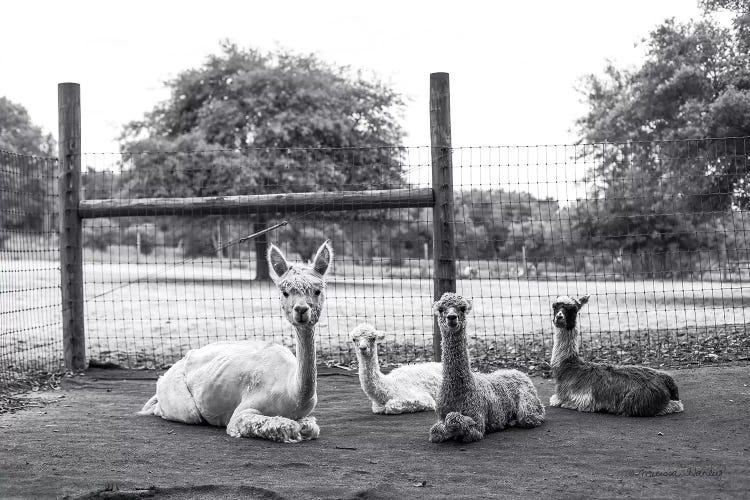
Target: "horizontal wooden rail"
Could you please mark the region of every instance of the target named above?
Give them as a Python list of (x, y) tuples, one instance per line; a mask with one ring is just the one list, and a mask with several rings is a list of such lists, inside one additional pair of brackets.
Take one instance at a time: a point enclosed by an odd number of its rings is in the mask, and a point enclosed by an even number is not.
[(339, 211), (398, 208), (433, 207), (435, 198), (432, 188), (386, 190), (325, 192), (229, 196), (173, 198), (106, 199), (83, 200), (79, 202), (78, 216), (82, 218), (99, 218), (143, 216), (210, 215), (233, 215), (284, 212)]

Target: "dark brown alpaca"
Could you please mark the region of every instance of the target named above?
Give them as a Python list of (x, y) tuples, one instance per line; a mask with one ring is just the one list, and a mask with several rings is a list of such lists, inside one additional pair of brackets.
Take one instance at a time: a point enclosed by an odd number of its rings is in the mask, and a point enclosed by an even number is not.
[(621, 366), (583, 361), (578, 355), (578, 341), (577, 318), (579, 310), (589, 301), (589, 295), (576, 299), (566, 296), (558, 297), (553, 304), (553, 323), (556, 328), (551, 364), (556, 382), (555, 394), (550, 398), (550, 405), (587, 412), (603, 412), (629, 416), (653, 416), (679, 412), (683, 411), (683, 405), (679, 399), (678, 389), (672, 377), (664, 372), (645, 367), (635, 366)]

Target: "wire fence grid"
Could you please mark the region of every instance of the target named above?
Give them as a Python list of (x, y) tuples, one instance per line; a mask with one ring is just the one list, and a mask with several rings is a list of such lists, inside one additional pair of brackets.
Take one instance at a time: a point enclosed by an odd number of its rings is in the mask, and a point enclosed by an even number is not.
[[(552, 343), (551, 302), (559, 295), (592, 295), (580, 321), (583, 353), (593, 359), (664, 364), (728, 361), (750, 357), (750, 342), (747, 330), (750, 270), (745, 182), (749, 168), (746, 138), (651, 143), (460, 147), (452, 149), (458, 291), (475, 302), (468, 334), (476, 361), (545, 369)], [(265, 213), (195, 216), (186, 211), (172, 215), (85, 219), (84, 224), (84, 283), (87, 357), (91, 362), (150, 368), (168, 366), (188, 350), (216, 340), (265, 339), (292, 346), (293, 330), (281, 315), (279, 293), (268, 278), (265, 250), (269, 241), (280, 246), (290, 260), (307, 261), (326, 238), (331, 240), (335, 253), (325, 308), (317, 327), (317, 351), (322, 362), (349, 364), (354, 356), (348, 333), (357, 324), (368, 321), (387, 334), (380, 353), (386, 364), (432, 359), (433, 242), (431, 207), (322, 211), (316, 200)], [(338, 191), (419, 190), (431, 187), (431, 147), (396, 148), (237, 150), (82, 155), (82, 199), (134, 200), (143, 198), (208, 197), (254, 194), (309, 193), (310, 201)], [(18, 278), (18, 285), (3, 279), (1, 366), (49, 367), (60, 360), (59, 271), (55, 225), (38, 226), (23, 238), (3, 223), (2, 272)], [(1, 155), (4, 181), (3, 210), (6, 218), (23, 210), (54, 218), (54, 193), (35, 189), (24, 195), (24, 176), (33, 174), (53, 186), (55, 161)], [(240, 239), (286, 221), (283, 225), (247, 241)], [(34, 351), (23, 347), (39, 342)]]
[(61, 296), (57, 220), (58, 203), (57, 198), (57, 158), (24, 156), (0, 150), (0, 388), (13, 384), (30, 371), (58, 371), (62, 365)]

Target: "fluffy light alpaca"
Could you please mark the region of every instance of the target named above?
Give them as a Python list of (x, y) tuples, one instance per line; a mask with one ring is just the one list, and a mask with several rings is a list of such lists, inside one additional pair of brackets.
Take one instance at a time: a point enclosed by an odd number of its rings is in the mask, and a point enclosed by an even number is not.
[(544, 422), (545, 410), (529, 377), (518, 370), (505, 369), (486, 374), (471, 371), (468, 352), (466, 326), (472, 302), (454, 293), (446, 293), (433, 305), (433, 311), (437, 318), (442, 337), (443, 380), (436, 411), (439, 421), (430, 429), (430, 441), (437, 443), (452, 439), (467, 442), (480, 441), (487, 432), (498, 431), (510, 426), (529, 428), (540, 426)]
[(385, 375), (381, 372), (377, 351), (377, 341), (384, 339), (384, 333), (377, 331), (371, 324), (363, 323), (354, 328), (349, 336), (354, 343), (359, 366), (359, 377), (362, 388), (372, 403), (372, 412), (378, 414), (395, 414), (434, 410), (442, 379), (442, 367), (440, 363), (429, 362), (402, 366)]
[(328, 240), (321, 245), (311, 265), (289, 264), (280, 249), (272, 244), (267, 252), (271, 277), (282, 295), (281, 306), (286, 318), (296, 329), (296, 357), (284, 346), (261, 341), (234, 341), (218, 342), (190, 351), (157, 380), (156, 394), (147, 402), (139, 413), (160, 416), (165, 419), (192, 424), (205, 423), (218, 426), (226, 426), (228, 434), (234, 437), (254, 437), (289, 443), (318, 438), (319, 430), (315, 418), (308, 416), (317, 404), (314, 328), (319, 319), (324, 302), (326, 284), (324, 280), (334, 254)]
[(576, 299), (566, 296), (560, 296), (553, 302), (553, 323), (556, 328), (551, 363), (556, 384), (555, 393), (550, 399), (550, 405), (587, 412), (604, 412), (629, 416), (654, 416), (683, 411), (683, 405), (679, 398), (678, 389), (672, 377), (664, 372), (645, 367), (633, 366), (621, 366), (583, 361), (578, 354), (578, 330), (576, 325), (578, 312), (589, 301), (589, 295)]

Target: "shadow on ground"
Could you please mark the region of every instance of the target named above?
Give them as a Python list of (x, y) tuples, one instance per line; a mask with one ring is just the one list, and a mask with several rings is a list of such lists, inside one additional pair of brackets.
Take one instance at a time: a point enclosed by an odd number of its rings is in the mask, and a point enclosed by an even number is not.
[[(742, 498), (750, 491), (750, 416), (750, 367), (745, 365), (674, 371), (686, 409), (684, 414), (653, 418), (628, 418), (548, 408), (547, 423), (532, 430), (513, 429), (489, 435), (480, 443), (434, 445), (427, 441), (428, 431), (435, 419), (433, 412), (386, 417), (373, 415), (353, 373), (327, 370), (320, 373), (317, 417), (321, 427), (320, 440), (294, 445), (228, 437), (222, 428), (184, 425), (134, 414), (155, 389), (155, 373), (100, 369), (64, 381), (61, 391), (45, 391), (33, 397), (47, 401), (47, 405), (0, 416), (0, 498), (398, 498), (611, 497), (616, 496), (702, 498)], [(553, 389), (552, 381), (537, 378), (533, 379), (546, 402)]]

